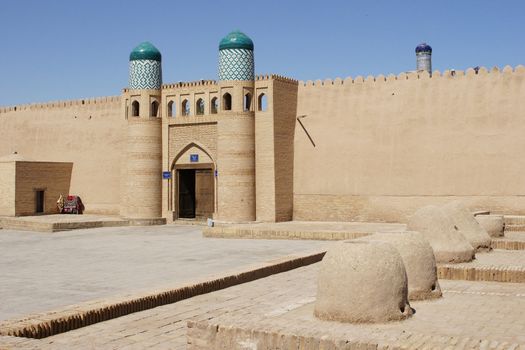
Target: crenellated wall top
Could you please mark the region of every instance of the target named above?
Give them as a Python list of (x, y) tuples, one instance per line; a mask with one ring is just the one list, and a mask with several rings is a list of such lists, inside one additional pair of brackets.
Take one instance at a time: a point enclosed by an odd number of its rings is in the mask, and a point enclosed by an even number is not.
[[(425, 71), (419, 71), (403, 72), (397, 75), (390, 74), (386, 76), (382, 75), (362, 77), (364, 76), (341, 78), (318, 80), (298, 81), (294, 79), (275, 74), (258, 75), (254, 77), (256, 81), (275, 80), (282, 82), (293, 84), (298, 84), (305, 87), (334, 86), (353, 84), (386, 82), (404, 80), (447, 79), (452, 79), (467, 76), (473, 77), (498, 74), (501, 75), (525, 75), (525, 66), (519, 65), (513, 68), (507, 65), (502, 69), (498, 67), (494, 67), (490, 69), (483, 67), (469, 68), (465, 71), (461, 70), (446, 70), (442, 72), (436, 70), (431, 75)], [(110, 103), (120, 103), (121, 96), (107, 96), (101, 97), (72, 100), (55, 101), (43, 103), (21, 104), (22, 105), (0, 107), (0, 113), (14, 112), (18, 111), (61, 108), (83, 106), (87, 107)], [(181, 82), (161, 85), (163, 89), (200, 87), (217, 85), (216, 80), (199, 80), (190, 82)], [(123, 92), (130, 91), (126, 87)]]
[(390, 81), (403, 80), (444, 79), (442, 78), (452, 79), (465, 76), (482, 76), (490, 74), (497, 74), (506, 75), (510, 74), (525, 75), (525, 66), (519, 65), (514, 68), (508, 65), (501, 69), (498, 67), (494, 67), (490, 70), (484, 67), (469, 68), (465, 71), (461, 70), (446, 70), (441, 73), (441, 72), (437, 70), (432, 73), (432, 75), (425, 71), (418, 71), (404, 72), (397, 75), (390, 74), (386, 76), (381, 74), (377, 76), (372, 76), (370, 75), (366, 77), (358, 76), (354, 78), (350, 77), (343, 79), (338, 77), (334, 79), (300, 81), (299, 82), (300, 86), (311, 87), (341, 85), (367, 83), (388, 82)]
[(293, 84), (299, 84), (298, 80), (280, 75), (274, 74), (267, 74), (265, 75), (256, 75), (255, 77), (255, 81), (275, 80), (278, 81)]
[(210, 86), (217, 85), (217, 82), (214, 80), (197, 80), (199, 81), (185, 82), (180, 82), (168, 84), (163, 84), (162, 87), (163, 89), (174, 88), (186, 88), (191, 87), (206, 86)]
[(77, 107), (83, 107), (87, 108), (103, 104), (116, 104), (120, 103), (120, 96), (108, 96), (104, 97), (100, 97), (72, 100), (53, 101), (44, 103), (40, 103), (24, 104), (13, 106), (0, 107), (0, 113), (15, 112), (19, 111), (36, 110), (43, 110), (60, 108)]

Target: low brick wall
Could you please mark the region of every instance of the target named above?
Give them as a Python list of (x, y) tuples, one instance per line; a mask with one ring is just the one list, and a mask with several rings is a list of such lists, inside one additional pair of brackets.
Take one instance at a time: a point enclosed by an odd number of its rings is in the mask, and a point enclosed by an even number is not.
[(275, 239), (298, 240), (344, 240), (358, 238), (372, 234), (369, 232), (355, 232), (333, 231), (300, 231), (252, 228), (240, 228), (228, 226), (219, 226), (217, 227), (207, 227), (203, 228), (203, 236), (211, 238), (225, 238), (248, 239)]
[[(488, 349), (489, 343), (491, 349), (521, 349), (521, 344), (496, 341), (490, 341), (466, 337), (433, 335), (405, 332), (396, 339), (379, 340), (360, 339), (350, 336), (344, 336), (336, 337), (323, 335), (323, 333), (304, 327), (301, 332), (289, 332), (285, 329), (271, 329), (263, 327), (253, 327), (242, 325), (236, 326), (215, 324), (204, 321), (197, 322), (188, 320), (187, 327), (187, 350), (207, 350), (211, 349), (220, 350), (271, 349), (312, 349), (344, 350), (387, 349), (391, 350), (414, 349)], [(341, 323), (334, 326), (341, 328)]]
[(519, 241), (500, 239), (493, 239), (491, 243), (491, 248), (495, 249), (510, 250), (525, 250), (525, 241)]
[(10, 320), (0, 323), (0, 335), (4, 335), (39, 339), (65, 332), (133, 313), (176, 302), (199, 295), (208, 293), (294, 269), (321, 261), (326, 252), (316, 252), (300, 256), (288, 257), (278, 262), (259, 265), (239, 272), (199, 282), (178, 288), (155, 293), (132, 296), (124, 300), (105, 300), (88, 302), (71, 307), (67, 309), (29, 316), (18, 320)]
[(507, 267), (503, 267), (481, 266), (473, 267), (457, 266), (449, 264), (445, 265), (439, 265), (437, 268), (438, 279), (442, 279), (457, 280), (478, 281), (502, 282), (521, 283), (525, 283), (525, 266)]
[(523, 215), (504, 215), (504, 219), (505, 227), (510, 226), (525, 226), (525, 216)]
[[(188, 321), (187, 326), (187, 350), (207, 350), (211, 349), (220, 350), (272, 349), (310, 349), (351, 350), (378, 349), (377, 343), (356, 340), (352, 341), (344, 340), (327, 339), (321, 336), (313, 336), (294, 334), (287, 334), (283, 332), (260, 329), (256, 329), (227, 326), (224, 327), (217, 324), (210, 324), (206, 322), (200, 322)], [(387, 349), (400, 350), (404, 348), (394, 346)]]
[(44, 222), (36, 220), (29, 220), (23, 217), (5, 217), (0, 219), (0, 228), (15, 230), (45, 232), (56, 232), (80, 229), (85, 229), (107, 227), (138, 226), (143, 226), (162, 225), (166, 224), (166, 218), (138, 219), (126, 219), (104, 220), (71, 221), (67, 222)]
[(505, 232), (525, 232), (525, 224), (505, 224)]

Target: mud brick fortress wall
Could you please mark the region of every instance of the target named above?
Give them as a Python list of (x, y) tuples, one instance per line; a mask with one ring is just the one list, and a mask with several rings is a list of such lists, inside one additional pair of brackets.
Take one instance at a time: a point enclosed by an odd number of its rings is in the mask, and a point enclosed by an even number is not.
[(476, 75), (475, 70), (434, 72), (431, 77), (425, 72), (373, 77), (301, 82), (299, 86), (298, 115), (307, 115), (302, 121), (315, 143), (315, 148), (300, 127), (296, 127), (294, 150), (294, 218), (300, 220), (348, 220), (403, 221), (420, 206), (432, 203), (444, 203), (452, 197), (466, 200), (470, 208), (524, 214), (525, 200), (524, 156), (525, 144), (525, 67), (519, 66), (514, 69), (507, 66), (502, 70), (481, 68)]
[[(162, 217), (172, 220), (177, 218), (179, 169), (199, 169), (207, 173), (203, 197), (211, 200), (205, 207), (206, 214), (223, 221), (251, 221), (322, 220), (406, 222), (408, 216), (423, 205), (444, 203), (452, 198), (464, 199), (470, 208), (525, 215), (525, 66), (485, 69), (428, 73), (424, 70), (395, 75), (300, 82), (280, 75), (253, 75), (253, 43), (241, 32), (231, 32), (222, 42), (220, 79), (161, 85), (161, 53), (149, 43), (143, 43), (130, 56), (130, 88), (124, 89), (121, 96), (0, 108), (0, 157), (17, 152), (28, 160), (73, 163), (69, 193), (82, 196), (87, 213), (116, 214), (137, 218)], [(252, 49), (230, 49), (228, 45), (240, 42)], [(13, 178), (8, 168), (0, 171), (3, 180)], [(5, 180), (2, 186), (9, 193), (11, 181)], [(240, 66), (235, 61), (229, 55), (241, 55)], [(230, 96), (230, 107), (226, 108), (225, 96)], [(140, 104), (140, 111), (133, 112), (134, 104)], [(172, 174), (163, 180), (162, 172)], [(228, 41), (233, 35), (237, 41)]]
[[(71, 178), (70, 193), (79, 194), (86, 204), (86, 213), (118, 214), (120, 199), (121, 163), (124, 159), (126, 126), (121, 108), (120, 97), (103, 97), (92, 99), (53, 102), (44, 104), (34, 104), (12, 107), (0, 108), (0, 154), (5, 155), (17, 152), (27, 160), (62, 162), (72, 162), (73, 166)], [(36, 171), (32, 176), (37, 177), (41, 175)], [(54, 207), (50, 203), (48, 207)]]

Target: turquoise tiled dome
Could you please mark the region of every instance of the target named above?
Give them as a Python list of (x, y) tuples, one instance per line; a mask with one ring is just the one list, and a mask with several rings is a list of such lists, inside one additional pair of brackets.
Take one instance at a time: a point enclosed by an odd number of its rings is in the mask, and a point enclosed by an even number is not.
[(160, 89), (162, 82), (161, 54), (157, 48), (148, 42), (143, 42), (132, 51), (129, 58), (129, 89)]
[(224, 37), (220, 42), (219, 46), (219, 50), (228, 49), (244, 49), (253, 50), (254, 46), (253, 42), (247, 35), (243, 33), (238, 30), (233, 31)]
[(161, 61), (161, 54), (159, 50), (155, 46), (149, 42), (143, 42), (133, 49), (130, 54), (129, 61), (140, 60), (146, 60)]

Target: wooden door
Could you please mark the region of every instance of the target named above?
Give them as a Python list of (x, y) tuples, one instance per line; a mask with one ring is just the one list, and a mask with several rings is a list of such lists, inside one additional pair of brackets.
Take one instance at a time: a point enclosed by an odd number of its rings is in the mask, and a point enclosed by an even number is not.
[(196, 211), (196, 217), (211, 218), (214, 211), (214, 180), (213, 173), (212, 169), (197, 169), (195, 172), (195, 189)]

